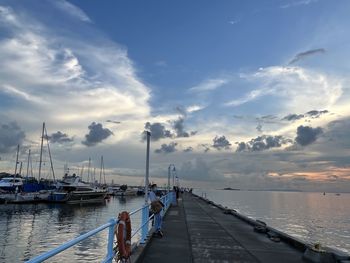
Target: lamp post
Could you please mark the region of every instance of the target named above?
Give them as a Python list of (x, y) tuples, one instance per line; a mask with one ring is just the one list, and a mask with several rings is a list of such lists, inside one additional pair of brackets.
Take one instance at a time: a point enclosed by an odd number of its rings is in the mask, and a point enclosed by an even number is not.
[[(172, 172), (176, 172), (176, 169), (174, 164), (170, 164), (168, 168), (168, 193), (170, 190), (170, 180), (171, 174)], [(174, 185), (174, 175), (173, 177), (173, 187)]]

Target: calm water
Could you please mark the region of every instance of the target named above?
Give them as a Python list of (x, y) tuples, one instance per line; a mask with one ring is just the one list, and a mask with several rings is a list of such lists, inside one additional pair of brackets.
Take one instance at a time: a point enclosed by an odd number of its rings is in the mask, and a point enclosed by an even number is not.
[[(51, 205), (47, 204), (25, 205), (0, 205), (0, 262), (21, 262), (57, 246), (79, 235), (87, 232), (103, 224), (123, 210), (132, 211), (141, 206), (144, 202), (143, 197), (132, 197), (124, 199), (113, 198), (104, 205), (65, 205), (59, 204)], [(84, 241), (47, 261), (48, 262), (100, 262), (106, 254), (106, 246), (108, 229), (98, 235)], [(131, 218), (133, 227), (137, 228), (140, 224), (140, 213), (137, 214)]]
[[(246, 215), (256, 219), (260, 219), (272, 226), (304, 240), (312, 242), (318, 242), (350, 252), (350, 194), (342, 194), (338, 197), (334, 194), (308, 193), (282, 192), (227, 191), (213, 190), (196, 190), (195, 192), (200, 195), (205, 192), (208, 198), (227, 207), (233, 208)], [(79, 235), (95, 228), (103, 224), (123, 210), (131, 211), (141, 206), (145, 200), (139, 196), (124, 200), (113, 198), (104, 205), (50, 205), (46, 204), (28, 205), (0, 205), (0, 262), (21, 262), (57, 246)], [(95, 236), (52, 258), (49, 262), (100, 262), (106, 253), (107, 231), (103, 231), (100, 235)], [(132, 225), (136, 228), (140, 223), (140, 213), (132, 217)]]
[(350, 194), (342, 194), (338, 196), (333, 193), (328, 193), (324, 195), (320, 193), (286, 192), (248, 191), (199, 190), (193, 191), (199, 195), (206, 193), (207, 198), (215, 202), (236, 210), (245, 215), (255, 219), (259, 219), (265, 222), (269, 225), (301, 239), (312, 243), (319, 242), (323, 245), (334, 247), (346, 252), (350, 253)]

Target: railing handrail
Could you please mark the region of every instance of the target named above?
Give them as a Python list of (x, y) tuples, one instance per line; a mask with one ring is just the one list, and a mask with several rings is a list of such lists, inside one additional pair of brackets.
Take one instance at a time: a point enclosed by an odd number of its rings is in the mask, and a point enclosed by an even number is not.
[(43, 261), (67, 249), (84, 240), (98, 233), (111, 226), (116, 224), (118, 220), (114, 219), (110, 219), (109, 222), (99, 227), (79, 236), (63, 244), (58, 247), (48, 251), (38, 256), (33, 258), (28, 261), (26, 261), (26, 263), (30, 263), (39, 262)]
[[(107, 223), (96, 228), (69, 241), (68, 241), (61, 245), (55, 248), (41, 254), (25, 262), (28, 263), (36, 263), (41, 262), (58, 254), (67, 249), (88, 238), (108, 228), (109, 228), (107, 255), (105, 259), (101, 262), (111, 262), (116, 252), (113, 252), (114, 227), (119, 221), (118, 219), (112, 218)], [(147, 220), (142, 220), (141, 226), (137, 230), (133, 232), (132, 237), (133, 237), (141, 230), (145, 227), (154, 216), (155, 215), (150, 215), (152, 216), (147, 216)], [(171, 201), (170, 194), (173, 192), (169, 192), (160, 198), (164, 202), (165, 199), (165, 212), (170, 205), (170, 199)], [(135, 214), (140, 211), (144, 212), (147, 207), (147, 215), (150, 204), (144, 204), (143, 206), (129, 213), (130, 216)], [(141, 235), (144, 236), (144, 234)]]

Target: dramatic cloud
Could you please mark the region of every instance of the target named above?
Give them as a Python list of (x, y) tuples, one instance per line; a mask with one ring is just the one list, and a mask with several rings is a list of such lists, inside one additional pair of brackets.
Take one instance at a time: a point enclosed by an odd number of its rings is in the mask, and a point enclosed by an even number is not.
[(176, 147), (178, 143), (172, 142), (168, 144), (163, 144), (162, 143), (161, 148), (155, 150), (155, 153), (166, 153), (164, 154), (171, 153), (177, 151)]
[(188, 147), (187, 148), (182, 151), (184, 152), (193, 152), (193, 147), (190, 146)]
[(290, 143), (293, 142), (289, 139), (287, 139), (282, 136), (275, 136), (263, 135), (252, 139), (250, 141), (246, 142), (239, 142), (237, 147), (236, 152), (249, 151), (253, 152), (267, 150), (271, 148), (276, 148), (280, 147), (284, 144)]
[(280, 112), (292, 112), (296, 109), (303, 111), (307, 111), (311, 108), (329, 108), (334, 105), (341, 96), (343, 92), (343, 80), (336, 76), (332, 77), (323, 73), (300, 67), (289, 67), (271, 66), (273, 67), (261, 68), (256, 72), (251, 74), (242, 74), (241, 79), (253, 84), (260, 88), (251, 90), (240, 97), (225, 103), (226, 106), (232, 106), (237, 107), (247, 103), (254, 102), (259, 99), (273, 100), (276, 101), (274, 107), (279, 107)]
[[(134, 130), (140, 130), (140, 124), (150, 117), (150, 89), (137, 77), (133, 62), (129, 59), (127, 49), (108, 39), (105, 34), (99, 32), (92, 23), (81, 22), (89, 20), (81, 14), (75, 12), (75, 16), (80, 19), (72, 19), (72, 10), (82, 10), (64, 1), (43, 1), (42, 8), (48, 12), (57, 14), (51, 18), (30, 13), (31, 7), (23, 8), (18, 11), (15, 4), (13, 8), (0, 6), (0, 31), (5, 33), (0, 35), (0, 97), (8, 102), (2, 113), (10, 119), (15, 119), (30, 127), (30, 119), (24, 116), (33, 116), (41, 120), (51, 120), (50, 128), (56, 130), (73, 129), (75, 134), (82, 134), (85, 125), (92, 120), (103, 120), (116, 118), (121, 121), (130, 120), (122, 128), (126, 131), (117, 136), (137, 136)], [(28, 131), (29, 136), (34, 131)]]
[(318, 135), (322, 134), (323, 131), (321, 127), (314, 128), (307, 126), (302, 126), (302, 125), (297, 128), (297, 136), (295, 139), (296, 142), (302, 146), (305, 146), (310, 144), (316, 141)]
[(62, 131), (57, 131), (56, 133), (52, 133), (52, 134), (48, 136), (48, 140), (49, 139), (51, 143), (55, 143), (62, 144), (66, 143), (73, 142), (73, 138), (70, 138), (67, 134), (60, 132)]
[(218, 150), (227, 149), (229, 149), (231, 145), (231, 144), (225, 137), (225, 136), (217, 136), (213, 139), (213, 143), (212, 147)]
[(87, 146), (94, 146), (99, 143), (101, 142), (110, 136), (114, 133), (107, 128), (103, 128), (102, 124), (93, 122), (92, 124), (88, 126), (89, 132), (89, 133), (85, 135), (85, 139), (82, 143)]
[[(156, 141), (163, 138), (169, 138), (173, 137), (171, 131), (167, 130), (164, 125), (163, 125), (160, 123), (155, 123), (151, 124), (150, 122), (146, 122), (144, 128), (145, 126), (145, 129), (151, 132), (151, 139), (152, 141)], [(146, 138), (144, 132), (142, 135), (143, 140), (147, 139)]]
[(7, 124), (1, 124), (0, 129), (0, 153), (8, 153), (15, 150), (13, 149), (15, 149), (17, 145), (21, 145), (22, 144), (25, 137), (25, 134), (21, 129), (16, 122), (11, 122)]

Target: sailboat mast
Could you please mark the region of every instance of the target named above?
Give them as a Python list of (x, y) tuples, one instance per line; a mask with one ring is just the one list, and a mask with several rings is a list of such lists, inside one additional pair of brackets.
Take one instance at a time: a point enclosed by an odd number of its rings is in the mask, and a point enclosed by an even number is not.
[(102, 169), (103, 165), (103, 156), (101, 156), (101, 161), (100, 174), (100, 179), (99, 182), (101, 186)]
[(22, 172), (22, 168), (23, 162), (20, 162), (20, 165), (19, 174), (20, 176)]
[(54, 182), (56, 181), (55, 176), (53, 165), (53, 163), (51, 153), (49, 144), (49, 140), (47, 132), (46, 127), (44, 127), (45, 129), (45, 134), (47, 142), (48, 151), (49, 155), (51, 168), (53, 176)]
[(30, 160), (31, 150), (29, 149), (27, 162), (27, 166), (26, 177), (28, 180), (29, 172), (29, 164)]
[(19, 151), (19, 147), (20, 147), (18, 143), (17, 147), (16, 158), (15, 173), (14, 172), (15, 176), (16, 178), (18, 163)]
[[(89, 156), (88, 169), (88, 184), (90, 181), (90, 173), (91, 163), (91, 159)], [(92, 178), (92, 175), (91, 176)]]
[(103, 163), (103, 170), (104, 182), (105, 186), (106, 185), (106, 181), (105, 172), (104, 161)]
[(39, 165), (39, 169), (38, 180), (40, 181), (41, 176), (42, 160), (43, 148), (44, 132), (45, 126), (45, 122), (43, 122), (42, 130), (41, 141), (40, 156)]
[(83, 175), (84, 169), (84, 165), (82, 165), (80, 177), (81, 181), (83, 181)]

